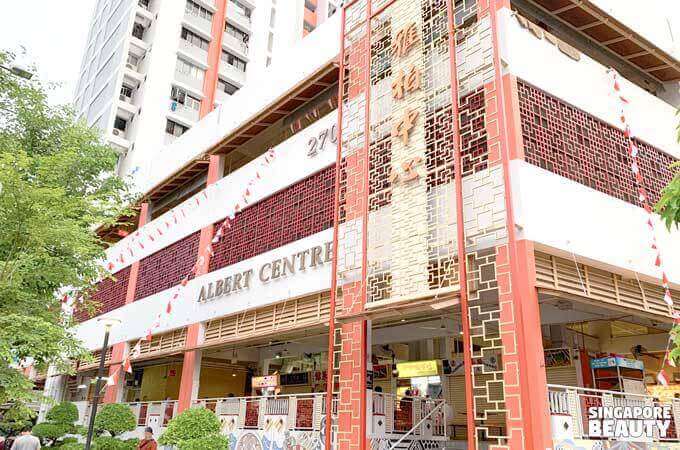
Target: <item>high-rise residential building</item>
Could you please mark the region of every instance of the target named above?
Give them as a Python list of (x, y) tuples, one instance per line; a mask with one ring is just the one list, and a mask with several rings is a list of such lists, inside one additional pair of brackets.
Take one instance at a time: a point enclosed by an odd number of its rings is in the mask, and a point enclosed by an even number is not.
[(189, 129), (215, 107), (228, 102), (229, 97), (275, 60), (278, 52), (295, 44), (336, 11), (334, 0), (97, 0), (93, 15), (74, 102), (80, 115), (89, 125), (101, 128), (109, 142), (120, 152), (118, 172), (123, 175), (137, 172), (146, 160)]
[[(135, 416), (138, 437), (147, 425), (160, 435), (175, 416), (190, 407), (208, 408), (219, 417), (232, 448), (305, 450), (548, 449), (678, 448), (680, 444), (680, 363), (667, 354), (680, 313), (680, 230), (666, 228), (652, 207), (675, 174), (672, 164), (680, 160), (676, 129), (680, 64), (674, 44), (680, 18), (667, 0), (351, 0), (307, 37), (298, 26), (289, 38), (273, 39), (271, 67), (249, 78), (241, 88), (140, 169), (138, 215), (100, 233), (108, 242), (105, 265), (112, 275), (92, 286), (96, 312), (73, 302), (77, 323), (72, 330), (94, 358), (75, 362), (73, 373), (35, 373), (36, 384), (52, 399), (73, 401), (80, 412), (79, 424), (89, 417), (99, 361), (109, 377), (103, 402), (127, 404)], [(664, 412), (642, 435), (602, 434), (607, 414), (655, 414), (654, 406)], [(294, 4), (277, 0), (275, 22), (289, 14), (306, 31), (314, 27), (313, 14), (329, 15), (319, 3)], [(174, 73), (178, 50), (166, 68), (167, 84), (153, 104), (160, 124), (181, 111), (167, 111), (171, 87), (189, 89)], [(105, 348), (101, 319), (120, 319)], [(259, 65), (267, 66), (267, 38), (263, 38)]]

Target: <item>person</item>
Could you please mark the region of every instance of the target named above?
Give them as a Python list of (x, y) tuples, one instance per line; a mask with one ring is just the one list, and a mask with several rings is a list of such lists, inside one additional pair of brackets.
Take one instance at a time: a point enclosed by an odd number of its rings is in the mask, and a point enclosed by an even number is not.
[(153, 429), (150, 427), (145, 427), (144, 437), (139, 443), (137, 449), (140, 450), (157, 450), (157, 444), (153, 436)]
[(40, 440), (35, 436), (31, 435), (31, 427), (26, 427), (22, 429), (20, 436), (16, 438), (12, 446), (12, 450), (37, 450), (41, 449)]
[(5, 450), (5, 437), (0, 435), (0, 450)]

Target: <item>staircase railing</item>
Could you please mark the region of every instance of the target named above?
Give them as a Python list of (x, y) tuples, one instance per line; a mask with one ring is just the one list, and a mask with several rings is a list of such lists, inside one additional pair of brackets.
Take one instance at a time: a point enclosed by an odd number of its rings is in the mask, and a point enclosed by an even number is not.
[(441, 402), (419, 421), (407, 432), (403, 435), (391, 446), (389, 450), (394, 450), (404, 439), (415, 431), (419, 426), (433, 415), (434, 413), (445, 405), (445, 402)]

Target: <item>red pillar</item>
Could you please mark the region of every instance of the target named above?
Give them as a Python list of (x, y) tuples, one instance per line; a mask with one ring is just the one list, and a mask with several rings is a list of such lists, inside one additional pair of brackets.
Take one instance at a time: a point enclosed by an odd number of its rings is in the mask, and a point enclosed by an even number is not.
[[(198, 388), (198, 380), (197, 376), (200, 372), (200, 350), (186, 350), (184, 356), (178, 402), (178, 411), (180, 412), (190, 407), (194, 391)], [(206, 250), (208, 246), (213, 238), (214, 226), (211, 224), (202, 229), (200, 234), (198, 256), (202, 263), (198, 268), (196, 276), (201, 276), (209, 271), (210, 257), (212, 256)], [(213, 184), (223, 176), (223, 155), (211, 155), (209, 165), (207, 179), (207, 186)], [(186, 344), (186, 348), (194, 348), (201, 342), (201, 323), (195, 323), (188, 326)]]
[(211, 39), (208, 50), (208, 68), (205, 73), (203, 88), (204, 97), (201, 104), (198, 117), (202, 118), (214, 109), (215, 94), (218, 77), (219, 67), (221, 59), (223, 33), (225, 29), (225, 20), (227, 0), (215, 0), (216, 10), (213, 15), (211, 31)]
[(496, 250), (496, 276), (498, 281), (504, 380), (505, 403), (507, 410), (506, 422), (509, 448), (541, 450), (552, 447), (552, 442), (547, 403), (547, 387), (540, 321), (540, 311), (535, 283), (536, 278), (533, 243), (517, 238), (513, 208), (513, 199), (510, 160), (523, 158), (523, 146), (518, 111), (516, 84), (513, 76), (503, 76), (500, 58), (497, 14), (499, 10), (510, 7), (510, 0), (480, 0), (478, 4), (479, 17), (488, 16), (490, 20), (493, 52), (494, 80), (485, 86), (486, 129), (488, 134), (489, 166), (500, 163), (503, 169), (503, 181), (505, 193), (507, 244), (498, 246)]
[[(127, 342), (121, 342), (113, 345), (112, 352), (111, 364), (109, 368), (109, 376), (112, 376), (122, 362), (128, 349)], [(131, 267), (126, 293), (125, 305), (129, 304), (134, 301), (139, 271), (139, 261), (135, 261)], [(103, 403), (115, 403), (119, 401), (119, 396), (122, 391), (122, 384), (124, 380), (124, 375), (121, 371), (118, 375), (118, 381), (115, 385), (107, 387), (104, 397)], [(141, 203), (138, 224), (139, 229), (148, 222), (149, 217), (149, 207), (148, 203)]]

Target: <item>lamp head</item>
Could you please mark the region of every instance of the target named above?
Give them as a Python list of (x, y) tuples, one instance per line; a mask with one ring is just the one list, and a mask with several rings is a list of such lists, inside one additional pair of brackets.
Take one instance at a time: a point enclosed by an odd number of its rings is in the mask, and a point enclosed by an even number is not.
[(102, 317), (98, 319), (97, 318), (98, 323), (104, 326), (106, 331), (109, 331), (114, 327), (120, 324), (122, 320), (111, 317)]

